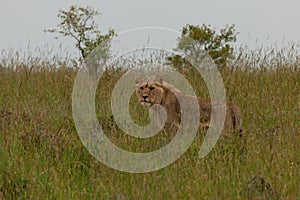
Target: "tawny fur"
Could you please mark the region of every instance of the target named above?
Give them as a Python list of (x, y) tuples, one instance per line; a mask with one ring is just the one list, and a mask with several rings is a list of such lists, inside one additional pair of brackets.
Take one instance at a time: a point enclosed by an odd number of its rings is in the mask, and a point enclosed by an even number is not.
[[(198, 101), (200, 114), (200, 124), (201, 128), (208, 128), (210, 124), (211, 118), (212, 106), (211, 99), (205, 98), (199, 98), (192, 96), (185, 95), (179, 90), (170, 84), (163, 81), (161, 77), (151, 77), (146, 80), (142, 80), (141, 78), (136, 79), (136, 94), (141, 104), (147, 107), (149, 107), (155, 104), (158, 104), (164, 107), (167, 113), (167, 117), (166, 126), (171, 127), (178, 126), (180, 123), (181, 112), (180, 108), (180, 104), (177, 98), (182, 98), (186, 101)], [(228, 101), (226, 103), (226, 112), (224, 128), (224, 132), (237, 132), (240, 136), (242, 131), (242, 121), (240, 108), (232, 102)]]

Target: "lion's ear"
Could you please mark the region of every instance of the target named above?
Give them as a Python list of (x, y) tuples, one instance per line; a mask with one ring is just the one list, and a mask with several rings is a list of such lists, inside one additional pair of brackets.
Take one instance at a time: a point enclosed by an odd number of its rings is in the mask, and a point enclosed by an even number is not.
[(158, 75), (156, 76), (154, 81), (159, 84), (162, 85), (163, 85), (163, 78), (160, 76)]
[(137, 77), (135, 80), (135, 84), (138, 85), (142, 83), (143, 81), (144, 80), (140, 77)]

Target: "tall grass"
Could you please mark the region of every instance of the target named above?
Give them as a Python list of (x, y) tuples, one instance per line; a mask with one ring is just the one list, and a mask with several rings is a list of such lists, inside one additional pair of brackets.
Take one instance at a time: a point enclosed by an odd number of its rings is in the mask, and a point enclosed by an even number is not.
[[(67, 67), (66, 63), (50, 59), (46, 62), (30, 57), (24, 60), (20, 59), (18, 53), (2, 54), (0, 65), (0, 124), (0, 199), (279, 199), (297, 199), (300, 195), (300, 121), (300, 83), (299, 52), (294, 48), (283, 50), (268, 50), (260, 49), (253, 51), (241, 48), (236, 60), (227, 68), (221, 70), (226, 88), (227, 98), (242, 107), (244, 132), (242, 138), (221, 139), (206, 158), (198, 159), (198, 153), (205, 133), (200, 131), (188, 151), (173, 164), (161, 170), (145, 174), (132, 174), (116, 171), (105, 166), (92, 157), (82, 144), (77, 134), (72, 117), (71, 102), (72, 89), (77, 69)], [(122, 70), (114, 71), (108, 70), (100, 80), (96, 101), (97, 115), (107, 136), (117, 145), (128, 150), (142, 152), (157, 149), (169, 142), (172, 138), (162, 134), (146, 140), (132, 138), (119, 130), (112, 117), (110, 107), (110, 100), (113, 87), (122, 75)], [(182, 72), (190, 82), (200, 97), (209, 95), (200, 77), (193, 71), (186, 70)], [(132, 96), (131, 105), (132, 116), (139, 124), (147, 123), (147, 113)], [(137, 113), (144, 113), (143, 117)]]

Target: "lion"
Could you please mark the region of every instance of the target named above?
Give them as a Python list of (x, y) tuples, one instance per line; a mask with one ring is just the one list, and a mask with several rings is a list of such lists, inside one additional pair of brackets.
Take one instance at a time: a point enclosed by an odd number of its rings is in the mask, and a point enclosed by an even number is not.
[[(199, 98), (194, 96), (184, 95), (180, 90), (176, 88), (172, 85), (166, 82), (159, 75), (154, 77), (149, 77), (148, 79), (144, 80), (140, 77), (135, 80), (136, 86), (136, 94), (138, 99), (142, 106), (149, 108), (152, 106), (157, 104), (162, 106), (165, 108), (167, 116), (166, 125), (168, 127), (178, 127), (180, 124), (181, 111), (180, 106), (178, 99), (182, 98), (185, 101), (194, 101), (198, 102), (199, 106), (200, 116), (200, 127), (204, 129), (209, 128), (211, 124), (211, 120), (212, 104), (211, 99), (207, 98)], [(235, 103), (228, 101), (226, 103), (226, 113), (224, 127), (223, 132), (236, 132), (240, 137), (242, 133), (242, 123), (241, 110)]]

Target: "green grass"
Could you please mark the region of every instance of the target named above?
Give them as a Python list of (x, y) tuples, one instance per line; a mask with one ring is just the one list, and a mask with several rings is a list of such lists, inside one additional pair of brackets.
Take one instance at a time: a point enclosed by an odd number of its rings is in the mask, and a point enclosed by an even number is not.
[[(187, 152), (173, 164), (161, 170), (144, 174), (131, 174), (110, 169), (93, 158), (81, 143), (72, 118), (71, 97), (76, 70), (63, 67), (58, 69), (52, 68), (37, 70), (26, 67), (18, 67), (14, 70), (0, 69), (0, 199), (248, 199), (266, 199), (268, 195), (262, 185), (256, 186), (250, 181), (256, 174), (269, 183), (272, 191), (271, 199), (297, 199), (300, 195), (300, 74), (299, 68), (279, 63), (276, 69), (261, 68), (256, 70), (250, 63), (244, 62), (234, 69), (223, 69), (222, 74), (226, 88), (227, 97), (242, 108), (244, 134), (243, 138), (221, 139), (206, 158), (198, 159), (198, 153), (205, 133), (200, 132)], [(160, 134), (150, 139), (143, 140), (130, 137), (121, 132), (111, 117), (110, 96), (114, 85), (123, 73), (108, 73), (100, 80), (96, 101), (97, 115), (103, 126), (106, 135), (117, 145), (127, 150), (143, 152), (160, 148), (171, 140), (171, 136)], [(209, 95), (200, 77), (191, 70), (183, 73), (193, 86), (199, 96)], [(136, 99), (132, 96), (131, 109), (133, 118), (140, 123), (147, 123), (147, 112), (138, 105)], [(143, 117), (136, 114), (142, 111)]]

